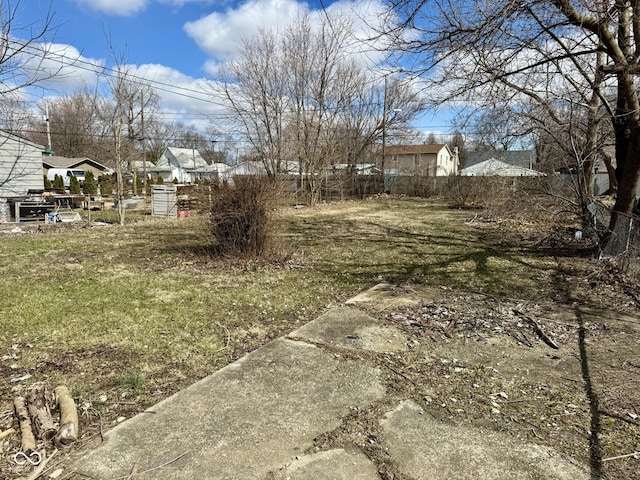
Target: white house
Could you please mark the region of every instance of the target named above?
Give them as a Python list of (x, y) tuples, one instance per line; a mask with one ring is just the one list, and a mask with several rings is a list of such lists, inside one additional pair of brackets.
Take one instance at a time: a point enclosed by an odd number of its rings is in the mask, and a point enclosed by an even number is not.
[(180, 183), (194, 183), (196, 179), (209, 178), (210, 174), (210, 169), (208, 165), (197, 149), (187, 148), (183, 148), (167, 147), (156, 164), (151, 170), (152, 176), (156, 179), (161, 176), (164, 182), (172, 182), (175, 178)]
[(0, 197), (26, 195), (29, 190), (44, 190), (43, 166), (43, 155), (45, 147), (13, 134), (0, 130)]

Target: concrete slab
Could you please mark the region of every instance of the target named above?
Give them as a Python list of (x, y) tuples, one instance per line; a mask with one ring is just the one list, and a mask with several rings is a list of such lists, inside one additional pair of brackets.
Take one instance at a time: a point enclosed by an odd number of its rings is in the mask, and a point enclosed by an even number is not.
[(286, 470), (282, 477), (284, 480), (380, 480), (376, 466), (363, 453), (349, 453), (342, 449), (334, 449), (303, 457), (293, 462)]
[(427, 414), (413, 401), (405, 401), (380, 421), (385, 433), (385, 443), (398, 466), (401, 472), (418, 480), (443, 480), (447, 479), (468, 480), (528, 480), (532, 478), (543, 480), (586, 480), (590, 478), (589, 473), (581, 466), (549, 448), (531, 444), (517, 444), (507, 435), (466, 428), (439, 421)]
[(394, 307), (407, 306), (415, 305), (419, 303), (420, 299), (413, 290), (407, 287), (384, 283), (380, 283), (348, 300), (344, 303), (347, 305), (356, 305), (364, 303), (369, 304), (380, 310), (382, 310)]
[(385, 388), (379, 383), (377, 370), (345, 359), (336, 359), (334, 355), (307, 343), (278, 339), (257, 350), (153, 407), (150, 413), (141, 413), (105, 434), (105, 442), (76, 462), (71, 469), (77, 471), (71, 478), (113, 479), (119, 477), (128, 478), (134, 468), (136, 480), (159, 479), (260, 479), (300, 455), (311, 446), (314, 437), (336, 428), (352, 407), (365, 407), (383, 396)]
[(353, 307), (333, 307), (316, 319), (291, 333), (288, 337), (304, 339), (311, 342), (324, 343), (350, 349), (361, 349), (379, 352), (395, 352), (408, 350), (406, 336), (399, 330), (384, 326), (382, 322)]

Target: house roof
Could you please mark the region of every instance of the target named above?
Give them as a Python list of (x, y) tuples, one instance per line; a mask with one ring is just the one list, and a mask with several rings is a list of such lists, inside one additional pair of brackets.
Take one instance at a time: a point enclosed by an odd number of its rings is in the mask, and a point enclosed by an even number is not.
[(436, 154), (446, 147), (448, 151), (449, 149), (448, 144), (420, 144), (416, 145), (389, 145), (385, 147), (385, 153), (388, 154), (398, 155), (403, 154)]
[(96, 161), (86, 157), (68, 158), (69, 157), (47, 155), (43, 157), (43, 166), (46, 168), (75, 168), (84, 163), (88, 164), (101, 171), (106, 172), (112, 172), (112, 169)]
[(185, 170), (191, 170), (204, 171), (208, 166), (208, 165), (197, 149), (185, 148), (168, 147), (163, 154), (163, 156), (168, 156), (170, 155), (178, 162), (179, 166)]
[(489, 159), (484, 161), (463, 169), (460, 171), (460, 175), (465, 176), (547, 176), (543, 173), (527, 168), (512, 165), (494, 158)]
[(342, 171), (352, 168), (356, 171), (363, 171), (369, 169), (375, 169), (375, 164), (369, 163), (359, 163), (355, 165), (344, 163), (340, 164), (336, 164), (331, 167), (335, 170)]
[(227, 176), (244, 175), (266, 175), (267, 171), (263, 163), (258, 161), (246, 161), (238, 164), (228, 169), (225, 173)]
[(147, 171), (151, 171), (152, 168), (156, 165), (149, 161), (136, 160), (132, 162), (132, 167), (138, 171), (141, 172), (146, 168)]
[(529, 168), (536, 162), (535, 150), (480, 150), (482, 151), (469, 152), (464, 166), (469, 167), (491, 159), (496, 159), (501, 161), (510, 165)]
[(7, 138), (11, 138), (24, 144), (29, 145), (34, 148), (40, 150), (44, 152), (46, 149), (46, 147), (31, 141), (23, 137), (9, 132), (5, 130), (0, 130), (0, 136)]
[(223, 173), (227, 171), (232, 167), (224, 163), (219, 162), (215, 162), (208, 166), (208, 171), (214, 172)]

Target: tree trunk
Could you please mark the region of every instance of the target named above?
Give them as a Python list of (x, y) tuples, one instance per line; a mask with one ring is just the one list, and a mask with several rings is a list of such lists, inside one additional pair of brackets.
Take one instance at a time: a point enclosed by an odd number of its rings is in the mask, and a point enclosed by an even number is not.
[(617, 125), (616, 132), (616, 140), (617, 160), (616, 176), (618, 181), (617, 197), (612, 212), (607, 234), (604, 239), (601, 253), (603, 257), (613, 257), (625, 252), (630, 245), (630, 238), (633, 227), (633, 215), (636, 202), (636, 193), (640, 176), (640, 125), (631, 125), (627, 122), (620, 122), (624, 125)]

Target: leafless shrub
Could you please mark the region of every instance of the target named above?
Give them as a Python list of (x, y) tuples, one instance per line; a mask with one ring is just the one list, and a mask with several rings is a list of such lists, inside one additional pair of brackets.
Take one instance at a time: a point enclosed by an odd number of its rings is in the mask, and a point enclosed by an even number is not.
[(503, 188), (503, 185), (497, 184), (486, 177), (456, 177), (449, 180), (444, 195), (445, 199), (449, 202), (453, 208), (481, 208), (487, 206), (488, 202), (501, 197)]
[(233, 184), (224, 183), (212, 186), (210, 204), (211, 233), (213, 241), (213, 253), (223, 256), (248, 257), (259, 257), (267, 250), (272, 224), (271, 215), (277, 205), (279, 194), (278, 184), (267, 178), (250, 176), (246, 177), (236, 177)]

